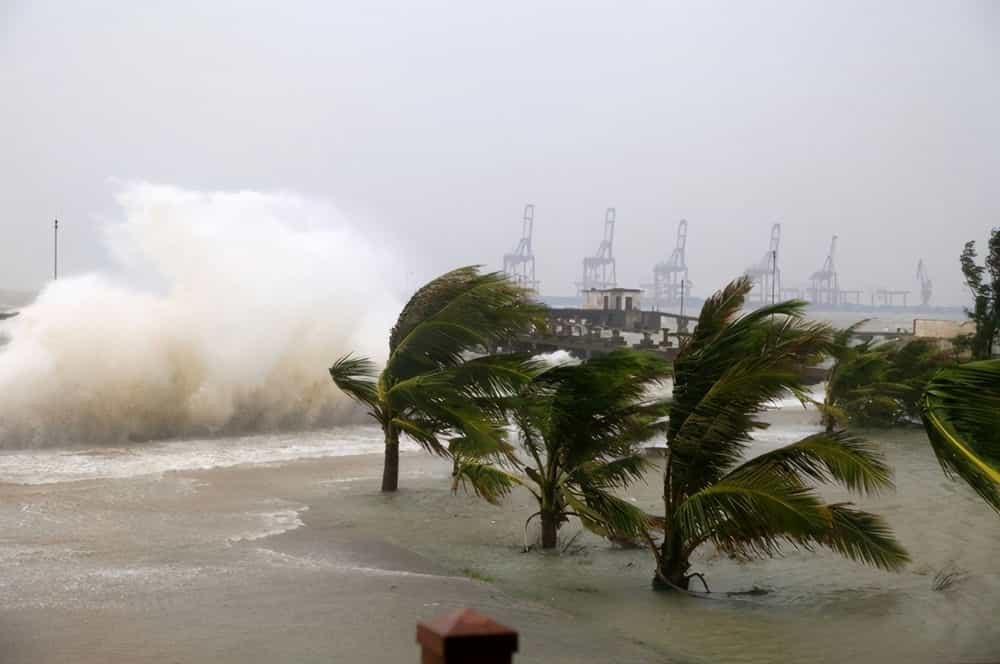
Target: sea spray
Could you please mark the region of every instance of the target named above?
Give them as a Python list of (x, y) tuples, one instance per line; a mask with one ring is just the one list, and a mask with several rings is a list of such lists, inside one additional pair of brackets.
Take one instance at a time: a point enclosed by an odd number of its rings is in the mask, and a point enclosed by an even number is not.
[(291, 194), (189, 192), (171, 187), (139, 184), (126, 187), (117, 197), (125, 219), (108, 225), (105, 232), (117, 268), (110, 272), (62, 279), (47, 286), (19, 316), (0, 324), (11, 341), (0, 349), (0, 448), (106, 443), (183, 436), (319, 426), (345, 420), (354, 412), (332, 385), (326, 369), (336, 357), (350, 350), (384, 359), (387, 333), (401, 304), (389, 288), (395, 263), (359, 234), (331, 207)]

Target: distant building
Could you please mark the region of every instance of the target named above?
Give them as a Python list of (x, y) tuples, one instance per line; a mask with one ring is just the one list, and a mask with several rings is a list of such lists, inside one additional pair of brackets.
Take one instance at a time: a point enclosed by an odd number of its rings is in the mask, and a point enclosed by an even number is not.
[(605, 289), (590, 289), (584, 292), (584, 309), (592, 310), (621, 311), (627, 312), (641, 309), (641, 297), (642, 291), (638, 289), (618, 288), (609, 288)]

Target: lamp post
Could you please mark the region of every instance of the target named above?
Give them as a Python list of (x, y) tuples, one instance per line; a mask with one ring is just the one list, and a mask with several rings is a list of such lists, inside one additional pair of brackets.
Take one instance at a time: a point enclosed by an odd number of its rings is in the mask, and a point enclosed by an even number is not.
[(59, 224), (58, 219), (54, 219), (54, 239), (53, 272), (54, 280), (58, 280), (58, 232)]
[(772, 305), (776, 304), (776, 278), (777, 256), (777, 249), (772, 252), (772, 290)]
[(684, 309), (685, 287), (685, 281), (683, 278), (680, 283), (680, 314), (683, 318), (684, 314)]

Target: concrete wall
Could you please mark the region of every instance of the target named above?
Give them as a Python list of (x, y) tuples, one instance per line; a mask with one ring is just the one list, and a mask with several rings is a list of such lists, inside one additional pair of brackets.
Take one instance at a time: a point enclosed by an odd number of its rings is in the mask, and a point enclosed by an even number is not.
[(915, 319), (913, 325), (913, 332), (916, 337), (939, 339), (952, 339), (961, 335), (973, 333), (976, 329), (973, 321), (936, 320), (930, 319)]

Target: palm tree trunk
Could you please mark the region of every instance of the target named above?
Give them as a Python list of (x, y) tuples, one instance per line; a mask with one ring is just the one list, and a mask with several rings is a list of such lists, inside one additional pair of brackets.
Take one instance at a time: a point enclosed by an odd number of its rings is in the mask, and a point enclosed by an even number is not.
[(686, 555), (683, 555), (683, 543), (678, 536), (672, 535), (665, 538), (661, 548), (661, 557), (659, 563), (659, 568), (653, 580), (653, 587), (657, 590), (671, 590), (675, 587), (688, 590), (690, 579), (687, 574), (690, 564)]
[(390, 425), (385, 431), (385, 451), (383, 475), (381, 488), (382, 492), (395, 492), (398, 488), (399, 462), (399, 431)]
[(559, 515), (555, 512), (549, 510), (541, 511), (542, 539), (542, 549), (551, 549), (557, 547), (557, 537), (559, 521)]

